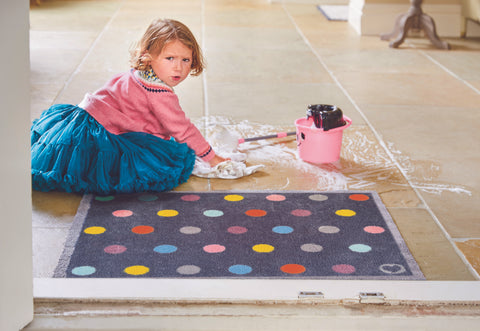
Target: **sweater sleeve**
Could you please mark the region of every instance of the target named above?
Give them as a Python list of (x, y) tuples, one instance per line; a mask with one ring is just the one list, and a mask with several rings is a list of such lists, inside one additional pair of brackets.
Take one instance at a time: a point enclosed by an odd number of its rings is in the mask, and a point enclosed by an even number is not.
[(206, 162), (210, 161), (215, 155), (214, 151), (198, 129), (190, 120), (181, 108), (179, 102), (178, 97), (173, 92), (155, 93), (151, 92), (150, 101), (151, 110), (154, 114), (163, 130), (180, 143), (185, 143), (195, 151), (196, 155)]

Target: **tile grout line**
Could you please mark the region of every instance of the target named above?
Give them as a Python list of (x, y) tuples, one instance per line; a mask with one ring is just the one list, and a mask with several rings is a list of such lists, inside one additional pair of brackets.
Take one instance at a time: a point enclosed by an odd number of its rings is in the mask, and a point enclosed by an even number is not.
[[(204, 72), (202, 73), (203, 91), (204, 113), (205, 121), (204, 126), (205, 124), (205, 130), (209, 124), (208, 121), (209, 112), (208, 97), (207, 82), (206, 73)], [(201, 38), (202, 36), (201, 48), (203, 52), (205, 51), (206, 43), (205, 14), (205, 0), (201, 0)]]
[(332, 71), (331, 71), (318, 53), (314, 48), (296, 23), (294, 19), (283, 4), (282, 6), (284, 10), (299, 34), (310, 49), (317, 59), (327, 72), (334, 81), (336, 86), (338, 86), (343, 93), (352, 104), (359, 113), (365, 122), (389, 157), (396, 166), (400, 171), (405, 178), (407, 182), (415, 191), (418, 196), (418, 193), (414, 186), (408, 178), (408, 176), (395, 158), (393, 154), (386, 145), (379, 133), (375, 129), (371, 123), (361, 109), (357, 104), (339, 81)]
[[(205, 135), (207, 132), (207, 128), (209, 124), (209, 118), (208, 120), (209, 115), (208, 94), (207, 83), (207, 79), (205, 71), (202, 74), (203, 91), (204, 117), (204, 121)], [(206, 9), (205, 0), (201, 0), (201, 39), (202, 37), (201, 46), (202, 52), (205, 52), (206, 40), (205, 17), (206, 17), (205, 13)], [(207, 181), (207, 190), (211, 192), (211, 181), (209, 178)]]
[(112, 22), (116, 17), (120, 9), (123, 5), (125, 2), (125, 0), (122, 0), (117, 8), (109, 20), (105, 25), (102, 30), (97, 36), (89, 48), (87, 52), (80, 63), (77, 66), (73, 72), (66, 81), (63, 86), (63, 87), (56, 96), (55, 100), (61, 95), (62, 95), (69, 85), (75, 76), (80, 72), (82, 67), (92, 52), (94, 48), (99, 42), (100, 39), (104, 34), (107, 29), (111, 24)]
[(282, 7), (287, 16), (303, 40), (330, 76), (359, 113), (362, 117), (389, 157), (399, 170), (425, 207), (425, 208), (444, 235), (458, 256), (462, 261), (473, 276), (478, 280), (480, 280), (480, 276), (478, 273), (468, 261), (461, 250), (456, 246), (452, 238), (428, 205), (423, 197), (410, 180), (405, 172), (386, 145), (380, 135), (375, 129), (361, 109), (346, 90), (341, 84), (333, 73), (328, 67), (321, 57), (311, 44), (299, 27), (290, 13), (283, 3)]
[(473, 240), (480, 240), (480, 238), (478, 237), (459, 237), (457, 238), (453, 238), (454, 242), (458, 243), (462, 243)]
[(480, 90), (475, 87), (472, 85), (467, 81), (463, 79), (452, 71), (439, 62), (429, 55), (422, 50), (419, 50), (412, 44), (408, 44), (410, 45), (414, 48), (418, 50), (419, 53), (426, 57), (428, 59), (447, 73), (453, 77), (461, 82), (472, 90), (477, 94), (480, 95)]

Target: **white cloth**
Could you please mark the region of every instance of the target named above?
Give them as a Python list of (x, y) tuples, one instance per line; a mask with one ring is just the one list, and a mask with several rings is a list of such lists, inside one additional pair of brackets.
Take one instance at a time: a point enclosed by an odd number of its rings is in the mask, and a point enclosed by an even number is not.
[(203, 161), (197, 158), (195, 164), (192, 174), (198, 177), (209, 178), (231, 179), (235, 179), (250, 175), (255, 172), (259, 169), (264, 167), (264, 165), (256, 165), (247, 167), (246, 164), (240, 161), (228, 160), (220, 163), (214, 167), (210, 167), (209, 163)]
[(234, 137), (226, 128), (220, 127), (218, 132), (213, 136), (210, 142), (217, 154), (221, 155), (223, 157), (231, 159), (220, 163), (214, 167), (210, 167), (209, 163), (206, 162), (197, 157), (192, 174), (193, 175), (199, 177), (207, 178), (236, 179), (249, 175), (266, 166), (261, 164), (247, 167), (245, 163), (247, 156), (243, 153), (237, 151), (238, 142), (238, 138)]

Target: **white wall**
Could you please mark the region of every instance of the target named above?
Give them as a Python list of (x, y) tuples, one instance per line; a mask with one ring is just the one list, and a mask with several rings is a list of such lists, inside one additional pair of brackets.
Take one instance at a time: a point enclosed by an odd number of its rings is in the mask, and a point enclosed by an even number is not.
[[(321, 4), (338, 5), (349, 5), (349, 22), (360, 35), (378, 35), (391, 32), (393, 29), (395, 20), (398, 15), (407, 12), (410, 6), (410, 0), (399, 0), (393, 3), (389, 1), (384, 2), (380, 1), (352, 0), (269, 0), (273, 3)], [(423, 11), (434, 19), (436, 26), (437, 33), (439, 37), (461, 37), (464, 28), (461, 13), (461, 4), (447, 1), (443, 1), (447, 3), (424, 3), (422, 6)]]
[(0, 240), (0, 331), (19, 330), (32, 319), (33, 315), (32, 242), (30, 165), (29, 130), (30, 114), (29, 60), (28, 41), (29, 25), (28, 21), (29, 7), (28, 0), (0, 0), (0, 42), (1, 46), (0, 57), (1, 68), (0, 81)]
[[(395, 21), (398, 15), (406, 13), (410, 7), (409, 1), (405, 0), (399, 0), (398, 3), (373, 3), (362, 0), (350, 0), (349, 5), (349, 22), (356, 30), (360, 35), (378, 35), (391, 32), (393, 29)], [(463, 28), (461, 12), (461, 4), (423, 4), (422, 7), (423, 12), (433, 18), (436, 26), (436, 30), (439, 37), (460, 37), (462, 33)]]

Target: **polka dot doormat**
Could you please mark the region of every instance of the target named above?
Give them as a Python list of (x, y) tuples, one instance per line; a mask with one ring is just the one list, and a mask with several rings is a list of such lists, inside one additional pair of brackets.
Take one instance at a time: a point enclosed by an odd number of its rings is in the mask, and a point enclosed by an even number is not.
[(109, 196), (84, 196), (78, 211), (63, 253), (53, 277), (85, 278), (156, 277), (179, 278), (280, 278), (418, 280), (424, 278), (395, 225), (376, 192), (281, 192), (172, 192)]

